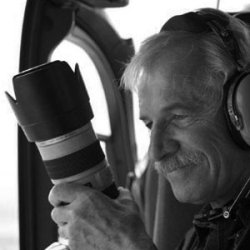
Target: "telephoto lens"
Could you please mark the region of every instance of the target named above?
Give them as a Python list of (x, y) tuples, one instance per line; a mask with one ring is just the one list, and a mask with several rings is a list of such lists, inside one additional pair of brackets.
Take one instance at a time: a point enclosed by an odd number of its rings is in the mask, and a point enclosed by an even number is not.
[(40, 65), (25, 71), (13, 77), (13, 83), (16, 100), (7, 93), (6, 94), (19, 123), (28, 140), (35, 143), (40, 153), (48, 174), (51, 180), (55, 184), (66, 182), (75, 182), (92, 187), (101, 191), (113, 199), (117, 198), (119, 193), (113, 180), (111, 171), (96, 135), (91, 124), (91, 120), (94, 116), (90, 105), (89, 98), (78, 65), (75, 66), (75, 73), (65, 61), (56, 61), (49, 63)]

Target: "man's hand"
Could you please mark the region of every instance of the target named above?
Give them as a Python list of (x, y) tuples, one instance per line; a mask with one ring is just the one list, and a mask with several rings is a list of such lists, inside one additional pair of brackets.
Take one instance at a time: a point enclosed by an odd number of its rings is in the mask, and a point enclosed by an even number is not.
[(57, 224), (59, 228), (59, 235), (69, 240), (69, 245), (71, 250), (90, 250), (94, 249), (109, 250), (115, 249), (124, 250), (156, 249), (151, 240), (145, 231), (144, 226), (139, 216), (137, 207), (127, 190), (120, 188), (120, 195), (116, 200), (112, 200), (103, 194), (95, 190), (79, 184), (67, 184), (65, 183), (54, 186), (51, 191), (49, 197), (49, 201), (55, 207), (52, 211), (52, 218)]

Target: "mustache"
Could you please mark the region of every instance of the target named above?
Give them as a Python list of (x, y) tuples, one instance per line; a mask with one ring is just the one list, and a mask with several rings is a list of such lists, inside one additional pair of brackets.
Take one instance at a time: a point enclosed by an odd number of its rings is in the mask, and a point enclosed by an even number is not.
[(155, 162), (155, 169), (160, 173), (161, 173), (165, 174), (173, 171), (177, 169), (182, 168), (186, 166), (197, 165), (201, 165), (206, 159), (205, 155), (202, 152), (198, 151), (190, 152), (192, 151), (181, 151), (172, 156), (167, 156), (160, 161)]

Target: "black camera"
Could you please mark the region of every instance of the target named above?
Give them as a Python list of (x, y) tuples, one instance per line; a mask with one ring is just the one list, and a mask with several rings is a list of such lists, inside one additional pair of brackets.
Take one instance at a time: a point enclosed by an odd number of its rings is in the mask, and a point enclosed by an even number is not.
[(89, 101), (89, 98), (77, 64), (74, 73), (66, 62), (58, 61), (49, 63), (40, 65), (25, 71), (13, 77), (13, 82), (16, 100), (6, 93), (9, 101), (14, 111), (19, 123), (29, 142), (35, 142), (38, 148), (49, 176), (54, 184), (65, 182), (77, 182), (94, 188), (101, 191), (112, 198), (116, 198), (119, 194), (113, 179), (110, 168), (92, 126), (91, 121), (93, 114)]

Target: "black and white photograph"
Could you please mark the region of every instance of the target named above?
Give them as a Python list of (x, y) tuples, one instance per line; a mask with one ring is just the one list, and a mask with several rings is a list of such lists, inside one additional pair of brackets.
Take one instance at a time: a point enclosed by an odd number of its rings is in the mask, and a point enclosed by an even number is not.
[(0, 250), (250, 250), (250, 1), (243, 0), (9, 0), (1, 2), (0, 15), (1, 38), (0, 43), (0, 150), (1, 154), (0, 181)]

